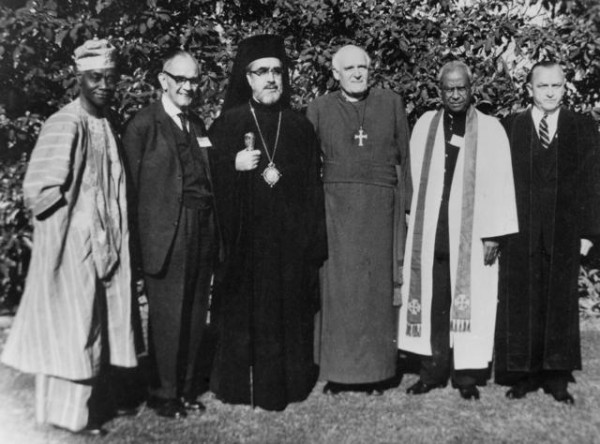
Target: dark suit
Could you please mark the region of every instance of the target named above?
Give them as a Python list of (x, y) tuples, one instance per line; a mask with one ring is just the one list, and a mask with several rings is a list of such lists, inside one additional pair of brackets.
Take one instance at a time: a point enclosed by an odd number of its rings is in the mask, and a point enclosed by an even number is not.
[(140, 266), (144, 273), (149, 303), (151, 349), (156, 360), (160, 386), (152, 391), (155, 396), (167, 399), (183, 396), (194, 397), (195, 384), (193, 379), (200, 341), (205, 327), (212, 267), (215, 254), (216, 224), (208, 152), (208, 148), (199, 146), (198, 138), (205, 137), (204, 123), (195, 114), (189, 113), (189, 134), (184, 133), (165, 111), (162, 103), (158, 101), (139, 112), (127, 127), (124, 139), (126, 158), (132, 184), (131, 211), (138, 242)]

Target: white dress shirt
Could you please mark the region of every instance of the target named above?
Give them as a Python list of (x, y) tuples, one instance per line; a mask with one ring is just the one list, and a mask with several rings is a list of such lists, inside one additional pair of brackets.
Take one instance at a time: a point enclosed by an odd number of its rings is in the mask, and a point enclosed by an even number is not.
[[(161, 101), (164, 109), (166, 113), (170, 116), (177, 126), (183, 131), (182, 122), (179, 116), (183, 111), (179, 108), (171, 101), (167, 95), (163, 93), (161, 97)], [(189, 130), (189, 128), (186, 129)]]
[[(546, 119), (548, 127), (549, 142), (552, 142), (556, 134), (557, 129), (558, 119), (560, 108), (548, 115)], [(540, 122), (543, 117), (545, 112), (534, 106), (532, 106), (532, 117), (533, 121), (536, 131), (539, 136), (539, 128)]]

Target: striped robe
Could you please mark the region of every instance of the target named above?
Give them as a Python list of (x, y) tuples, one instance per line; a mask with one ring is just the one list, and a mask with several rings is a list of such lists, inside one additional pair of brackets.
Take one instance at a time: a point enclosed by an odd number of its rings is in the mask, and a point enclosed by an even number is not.
[[(30, 160), (24, 183), (25, 204), (33, 211), (34, 237), (32, 256), (24, 293), (2, 356), (3, 362), (24, 372), (42, 374), (72, 380), (87, 380), (97, 375), (100, 352), (100, 325), (96, 301), (99, 285), (105, 286), (108, 326), (108, 341), (111, 365), (130, 367), (137, 365), (131, 322), (131, 275), (124, 175), (115, 137), (107, 121), (92, 116), (83, 109), (79, 100), (75, 100), (50, 117), (44, 125)], [(98, 239), (92, 239), (92, 222), (98, 196), (97, 190), (101, 185), (101, 181), (90, 166), (92, 145), (101, 143), (111, 161), (108, 177), (116, 191), (116, 199), (108, 203), (120, 218), (120, 238), (117, 247), (119, 260), (113, 272), (102, 281), (98, 278), (94, 259), (93, 244), (98, 244)]]

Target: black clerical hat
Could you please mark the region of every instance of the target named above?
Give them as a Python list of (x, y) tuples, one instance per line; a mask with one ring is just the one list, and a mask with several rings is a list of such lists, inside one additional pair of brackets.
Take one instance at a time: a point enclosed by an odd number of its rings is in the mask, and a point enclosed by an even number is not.
[(223, 111), (247, 102), (252, 96), (252, 91), (246, 78), (246, 70), (249, 64), (258, 59), (270, 57), (278, 58), (282, 62), (283, 68), (282, 82), (283, 92), (278, 105), (288, 107), (289, 105), (290, 90), (288, 70), (289, 68), (289, 60), (286, 53), (283, 40), (279, 35), (262, 34), (252, 36), (240, 42), (237, 54), (235, 58), (223, 107)]

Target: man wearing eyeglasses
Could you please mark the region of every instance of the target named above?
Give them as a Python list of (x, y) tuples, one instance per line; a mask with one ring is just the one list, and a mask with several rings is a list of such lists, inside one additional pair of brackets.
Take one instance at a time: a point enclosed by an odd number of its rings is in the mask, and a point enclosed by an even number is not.
[(443, 110), (426, 112), (416, 123), (410, 142), (412, 175), (414, 192), (411, 209), (405, 261), (398, 343), (400, 349), (420, 355), (420, 379), (406, 390), (410, 395), (420, 395), (445, 386), (450, 378), (463, 399), (479, 399), (478, 385), (485, 384), (487, 369), (492, 359), (497, 298), (499, 237), (516, 232), (518, 228), (510, 152), (505, 132), (497, 120), (478, 111), (472, 105), (472, 77), (470, 69), (463, 62), (453, 61), (442, 66), (439, 77)]
[(570, 111), (561, 104), (567, 83), (562, 67), (554, 61), (547, 60), (535, 64), (530, 70), (526, 86), (533, 105), (523, 112), (508, 117), (504, 122), (510, 141), (516, 189), (520, 231), (517, 235), (509, 236), (500, 261), (501, 272), (495, 359), (495, 378), (497, 382), (511, 386), (505, 395), (511, 399), (519, 399), (541, 388), (559, 402), (573, 405), (574, 399), (568, 390), (568, 383), (573, 381), (572, 371), (581, 369), (579, 326), (578, 282), (581, 255), (585, 255), (600, 233), (600, 167), (599, 162), (600, 144), (597, 128), (592, 119)]
[(190, 109), (199, 87), (199, 65), (192, 55), (183, 51), (175, 51), (164, 59), (163, 68), (158, 77), (162, 91), (162, 99), (139, 112), (127, 127), (124, 144), (132, 185), (133, 218), (137, 227), (139, 246), (139, 266), (143, 272), (148, 297), (151, 350), (156, 364), (158, 385), (151, 387), (148, 405), (156, 410), (158, 415), (173, 418), (182, 418), (190, 411), (202, 412), (205, 406), (197, 399), (199, 389), (196, 374), (200, 342), (205, 328), (210, 284), (216, 250), (216, 223), (208, 151), (211, 145), (206, 135), (203, 121)]
[(317, 369), (313, 361), (313, 319), (318, 303), (318, 269), (327, 254), (324, 224), (323, 195), (319, 174), (318, 148), (314, 131), (306, 117), (290, 109), (289, 63), (282, 38), (275, 35), (256, 35), (241, 42), (234, 62), (221, 117), (211, 126), (210, 135), (215, 147), (214, 167), (215, 193), (223, 234), (226, 254), (222, 269), (217, 273), (214, 296), (218, 305), (214, 312), (219, 331), (219, 341), (210, 382), (212, 392), (223, 402), (256, 406), (269, 410), (284, 410), (289, 403), (305, 400), (316, 383)]

